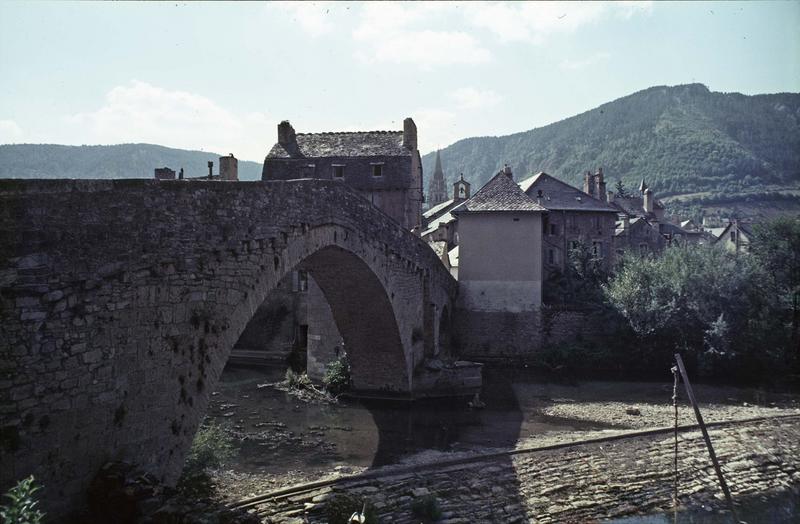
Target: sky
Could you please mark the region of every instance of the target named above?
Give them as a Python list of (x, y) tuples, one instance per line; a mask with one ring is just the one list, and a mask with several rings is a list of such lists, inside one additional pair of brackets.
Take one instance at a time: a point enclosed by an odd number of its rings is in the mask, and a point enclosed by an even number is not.
[(702, 82), (713, 91), (751, 93), (800, 92), (800, 1), (772, 2), (403, 3), (283, 2), (264, 3), (12, 2), (0, 2), (0, 143), (107, 144), (141, 142), (227, 154), (260, 162), (276, 139), (278, 121), (289, 119), (297, 132), (401, 129), (403, 117), (413, 116), (419, 130), (420, 149), (425, 153), (467, 137), (510, 134), (555, 122), (651, 86)]

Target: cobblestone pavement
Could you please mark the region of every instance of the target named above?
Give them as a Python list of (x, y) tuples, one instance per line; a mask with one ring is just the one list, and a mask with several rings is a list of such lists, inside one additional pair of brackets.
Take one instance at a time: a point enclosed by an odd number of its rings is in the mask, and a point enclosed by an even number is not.
[[(448, 524), (482, 522), (583, 522), (671, 509), (674, 485), (673, 436), (670, 432), (655, 435), (630, 437), (593, 443), (576, 444), (554, 449), (518, 453), (466, 463), (420, 467), (413, 471), (396, 472), (374, 477), (343, 479), (334, 485), (311, 490), (259, 506), (267, 522), (299, 523), (304, 522), (323, 523), (325, 500), (340, 492), (366, 497), (376, 508), (381, 522), (402, 524), (420, 522), (412, 516), (411, 505), (415, 498), (434, 493), (444, 514), (441, 522)], [(800, 416), (744, 422), (708, 429), (735, 501), (749, 495), (780, 491), (800, 486)], [(699, 429), (679, 434), (679, 497), (683, 506), (708, 505), (723, 508), (724, 500)]]

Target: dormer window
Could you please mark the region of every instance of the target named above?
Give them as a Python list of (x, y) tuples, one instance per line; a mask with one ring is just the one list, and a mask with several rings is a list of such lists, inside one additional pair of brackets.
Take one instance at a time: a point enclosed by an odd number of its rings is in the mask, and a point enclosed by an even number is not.
[(371, 163), (372, 171), (372, 176), (375, 177), (382, 177), (383, 175), (383, 170), (384, 164), (382, 163), (373, 163), (372, 165)]
[(333, 164), (332, 167), (332, 174), (334, 179), (343, 179), (344, 177), (344, 165), (342, 164)]

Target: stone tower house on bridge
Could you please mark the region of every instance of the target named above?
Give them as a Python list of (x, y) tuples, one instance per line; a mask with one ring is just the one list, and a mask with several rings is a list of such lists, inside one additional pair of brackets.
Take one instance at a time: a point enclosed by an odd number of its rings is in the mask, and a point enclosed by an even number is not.
[(282, 121), (278, 126), (278, 141), (266, 156), (262, 173), (262, 180), (286, 180), (308, 178), (335, 180), (349, 185), (409, 231), (421, 225), (423, 196), (421, 159), (417, 146), (417, 128), (412, 118), (405, 118), (402, 131), (296, 133), (289, 121)]
[[(297, 133), (287, 120), (278, 125), (278, 139), (265, 158), (262, 174), (262, 180), (325, 179), (349, 186), (407, 230), (419, 229), (422, 218), (422, 166), (417, 146), (417, 127), (411, 118), (405, 118), (402, 131)], [(304, 370), (314, 379), (322, 379), (328, 364), (339, 356), (343, 338), (337, 327), (330, 307), (317, 282), (303, 270), (296, 270), (279, 284), (269, 301), (262, 306), (236, 346), (233, 356), (238, 359), (256, 359), (285, 358), (291, 353), (296, 368)]]

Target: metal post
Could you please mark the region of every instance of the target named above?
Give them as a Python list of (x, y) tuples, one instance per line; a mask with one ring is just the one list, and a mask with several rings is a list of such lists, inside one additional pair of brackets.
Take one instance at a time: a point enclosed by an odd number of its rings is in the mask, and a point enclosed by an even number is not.
[(730, 492), (726, 483), (721, 469), (697, 403), (681, 357), (677, 352), (674, 356), (680, 373), (685, 385), (686, 391), (693, 408), (715, 470), (721, 487), (734, 518), (738, 523), (738, 520)]
[(674, 468), (674, 486), (673, 501), (675, 513), (674, 514), (675, 519), (677, 519), (678, 497), (679, 478), (678, 457), (678, 412), (677, 395), (679, 378), (677, 366), (673, 366), (671, 370), (674, 379), (673, 386), (673, 394), (672, 398), (674, 410), (674, 448), (673, 452)]

